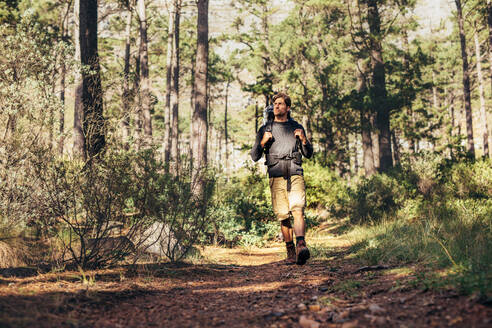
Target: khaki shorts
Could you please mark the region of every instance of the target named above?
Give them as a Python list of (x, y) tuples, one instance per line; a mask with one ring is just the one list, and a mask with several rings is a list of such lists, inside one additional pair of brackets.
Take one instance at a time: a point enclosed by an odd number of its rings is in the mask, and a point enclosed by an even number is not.
[(305, 196), (305, 185), (303, 176), (299, 175), (293, 175), (291, 178), (291, 191), (287, 193), (287, 180), (282, 177), (269, 178), (270, 188), (271, 192), (273, 209), (277, 219), (281, 221), (287, 219), (291, 211), (303, 211), (306, 203)]

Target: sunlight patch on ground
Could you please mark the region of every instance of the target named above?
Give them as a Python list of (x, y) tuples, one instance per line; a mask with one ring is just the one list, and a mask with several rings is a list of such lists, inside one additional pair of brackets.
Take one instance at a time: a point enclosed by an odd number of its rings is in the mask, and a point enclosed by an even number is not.
[(352, 245), (351, 241), (343, 237), (339, 236), (335, 236), (328, 234), (314, 234), (316, 235), (309, 236), (306, 238), (308, 242), (308, 244), (314, 244), (323, 245), (327, 247), (336, 248), (341, 248), (348, 247)]
[(385, 275), (392, 275), (396, 277), (394, 278), (399, 278), (409, 276), (415, 273), (414, 269), (413, 269), (409, 267), (400, 267), (402, 268), (397, 268), (386, 270), (383, 271)]
[(268, 291), (279, 290), (283, 286), (288, 285), (286, 283), (275, 281), (273, 282), (264, 283), (262, 284), (256, 283), (249, 285), (240, 286), (234, 287), (214, 288), (210, 289), (203, 289), (193, 290), (193, 293), (203, 293), (207, 294), (207, 293), (230, 292), (235, 292), (239, 293), (252, 292)]
[(267, 264), (284, 260), (285, 246), (276, 243), (274, 247), (264, 248), (238, 248), (232, 249), (220, 247), (208, 246), (202, 250), (202, 256), (213, 262), (224, 264), (246, 266)]

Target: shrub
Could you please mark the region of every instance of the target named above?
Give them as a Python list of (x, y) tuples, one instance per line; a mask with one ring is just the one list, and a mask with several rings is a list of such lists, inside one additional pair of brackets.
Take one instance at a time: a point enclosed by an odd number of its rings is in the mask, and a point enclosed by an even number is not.
[(482, 160), (471, 163), (467, 162), (455, 164), (449, 169), (449, 173), (447, 175), (447, 180), (445, 184), (447, 192), (451, 193), (453, 197), (464, 198), (492, 198), (492, 168), (490, 160)]
[(249, 166), (237, 175), (233, 177), (228, 181), (224, 179), (218, 183), (220, 186), (214, 196), (210, 210), (210, 224), (208, 228), (209, 234), (214, 235), (211, 239), (215, 242), (221, 241), (227, 245), (231, 246), (236, 244), (255, 245), (259, 245), (263, 244), (265, 240), (271, 239), (276, 234), (272, 231), (278, 232), (278, 224), (275, 219), (270, 203), (269, 205), (270, 195), (268, 181), (266, 177), (258, 172), (255, 166)]
[[(213, 188), (213, 177), (204, 176), (206, 182), (203, 194), (197, 196), (187, 168), (177, 175), (167, 173), (167, 168), (158, 158), (158, 153), (151, 149), (138, 152), (123, 151), (118, 145), (109, 144), (106, 152), (86, 163), (77, 160), (59, 159), (49, 149), (40, 147), (22, 166), (25, 173), (30, 179), (23, 178), (15, 190), (29, 190), (29, 193), (19, 192), (13, 207), (9, 214), (20, 218), (34, 229), (37, 239), (48, 240), (59, 239), (62, 250), (58, 252), (60, 257), (54, 260), (60, 264), (67, 262), (84, 268), (102, 266), (118, 262), (130, 254), (140, 253), (150, 246), (147, 240), (150, 236), (145, 233), (154, 223), (162, 226), (157, 242), (161, 245), (162, 254), (174, 262), (183, 258), (202, 233), (206, 220), (206, 208)], [(168, 241), (167, 245), (161, 244), (162, 240)]]
[[(425, 264), (432, 268), (448, 269), (447, 283), (456, 284), (462, 292), (469, 293), (479, 291), (484, 295), (492, 290), (492, 202), (488, 194), (492, 185), (490, 178), (490, 166), (488, 161), (478, 161), (474, 163), (467, 162), (442, 165), (427, 164), (432, 169), (421, 175), (432, 179), (434, 192), (427, 194), (421, 191), (407, 196), (394, 216), (387, 215), (388, 220), (384, 220), (371, 227), (356, 227), (351, 233), (355, 241), (352, 249), (361, 261), (370, 264), (386, 263), (393, 264), (416, 263)], [(415, 171), (409, 169), (405, 174), (412, 177), (408, 181), (416, 177), (422, 179)]]
[(360, 183), (354, 187), (350, 188), (348, 193), (350, 197), (347, 206), (347, 213), (352, 223), (360, 224), (373, 224), (381, 221), (385, 218), (392, 216), (401, 205), (403, 201), (405, 193), (403, 188), (396, 179), (388, 175), (380, 174), (371, 176), (369, 179), (362, 179)]
[(307, 162), (304, 165), (304, 173), (306, 185), (306, 199), (308, 208), (320, 210), (325, 208), (333, 217), (343, 217), (347, 214), (346, 207), (349, 196), (348, 191), (347, 182), (338, 176), (334, 170), (321, 166), (319, 163)]

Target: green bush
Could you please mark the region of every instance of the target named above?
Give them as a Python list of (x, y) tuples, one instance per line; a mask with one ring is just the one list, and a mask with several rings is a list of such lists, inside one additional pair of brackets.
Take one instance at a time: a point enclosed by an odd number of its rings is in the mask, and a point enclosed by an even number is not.
[(354, 187), (349, 188), (349, 200), (347, 206), (347, 213), (352, 223), (359, 224), (374, 224), (394, 215), (403, 202), (405, 194), (404, 189), (395, 178), (388, 175), (380, 174), (376, 174), (367, 179), (362, 179), (361, 182)]
[(442, 182), (444, 172), (444, 168), (446, 164), (444, 159), (438, 154), (430, 152), (422, 152), (409, 157), (405, 157), (402, 161), (401, 168), (396, 168), (393, 172), (393, 174), (406, 190), (408, 197), (414, 197), (419, 194), (426, 198), (430, 198), (440, 193), (440, 186)]
[(334, 217), (343, 217), (347, 214), (346, 207), (349, 197), (347, 182), (338, 176), (335, 171), (316, 163), (309, 161), (304, 164), (304, 174), (306, 186), (306, 199), (308, 208), (318, 210), (325, 209)]
[(471, 163), (469, 162), (460, 163), (453, 165), (449, 170), (445, 186), (448, 193), (455, 197), (462, 198), (492, 198), (492, 164), (490, 160), (482, 160)]
[(268, 184), (268, 180), (264, 175), (260, 174), (254, 166), (250, 166), (245, 169), (228, 181), (224, 178), (223, 180), (218, 182), (218, 187), (212, 201), (210, 211), (210, 223), (208, 229), (208, 234), (214, 236), (208, 241), (221, 242), (230, 246), (238, 244), (251, 245), (261, 245), (266, 240), (272, 239), (279, 230), (270, 202), (270, 193)]
[[(407, 175), (398, 181), (415, 181), (416, 193), (408, 192), (413, 188), (407, 188), (406, 198), (393, 204), (399, 204), (399, 208), (395, 213), (391, 208), (377, 207), (386, 219), (371, 227), (358, 226), (350, 233), (355, 241), (352, 250), (362, 262), (373, 265), (381, 263), (399, 265), (407, 263), (417, 263), (433, 268), (445, 269), (449, 272), (447, 284), (457, 285), (462, 292), (469, 293), (476, 291), (486, 294), (492, 290), (492, 201), (489, 194), (492, 187), (491, 170), (488, 160), (484, 161), (457, 163), (442, 166), (437, 160), (431, 163), (415, 166), (410, 170), (399, 172), (400, 176)], [(374, 178), (378, 183), (366, 188), (367, 181), (357, 190), (362, 190), (363, 195), (371, 195), (371, 188), (382, 188), (378, 194), (391, 195), (390, 188), (384, 188), (381, 183), (382, 179)], [(432, 193), (427, 193), (420, 189), (418, 184), (423, 178), (432, 180)], [(367, 201), (367, 196), (364, 199), (373, 206), (377, 204), (386, 204), (377, 197)], [(420, 174), (415, 171), (427, 165), (428, 170)], [(368, 205), (367, 212), (375, 211)]]

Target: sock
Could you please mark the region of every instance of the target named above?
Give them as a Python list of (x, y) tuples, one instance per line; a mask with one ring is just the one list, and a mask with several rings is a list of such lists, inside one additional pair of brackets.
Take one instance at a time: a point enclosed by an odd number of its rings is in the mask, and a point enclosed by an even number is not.
[(292, 241), (288, 242), (286, 242), (286, 246), (289, 247), (293, 247), (294, 246), (294, 242)]
[(300, 243), (298, 242), (302, 240), (303, 242), (304, 240), (304, 236), (296, 236), (296, 243)]

